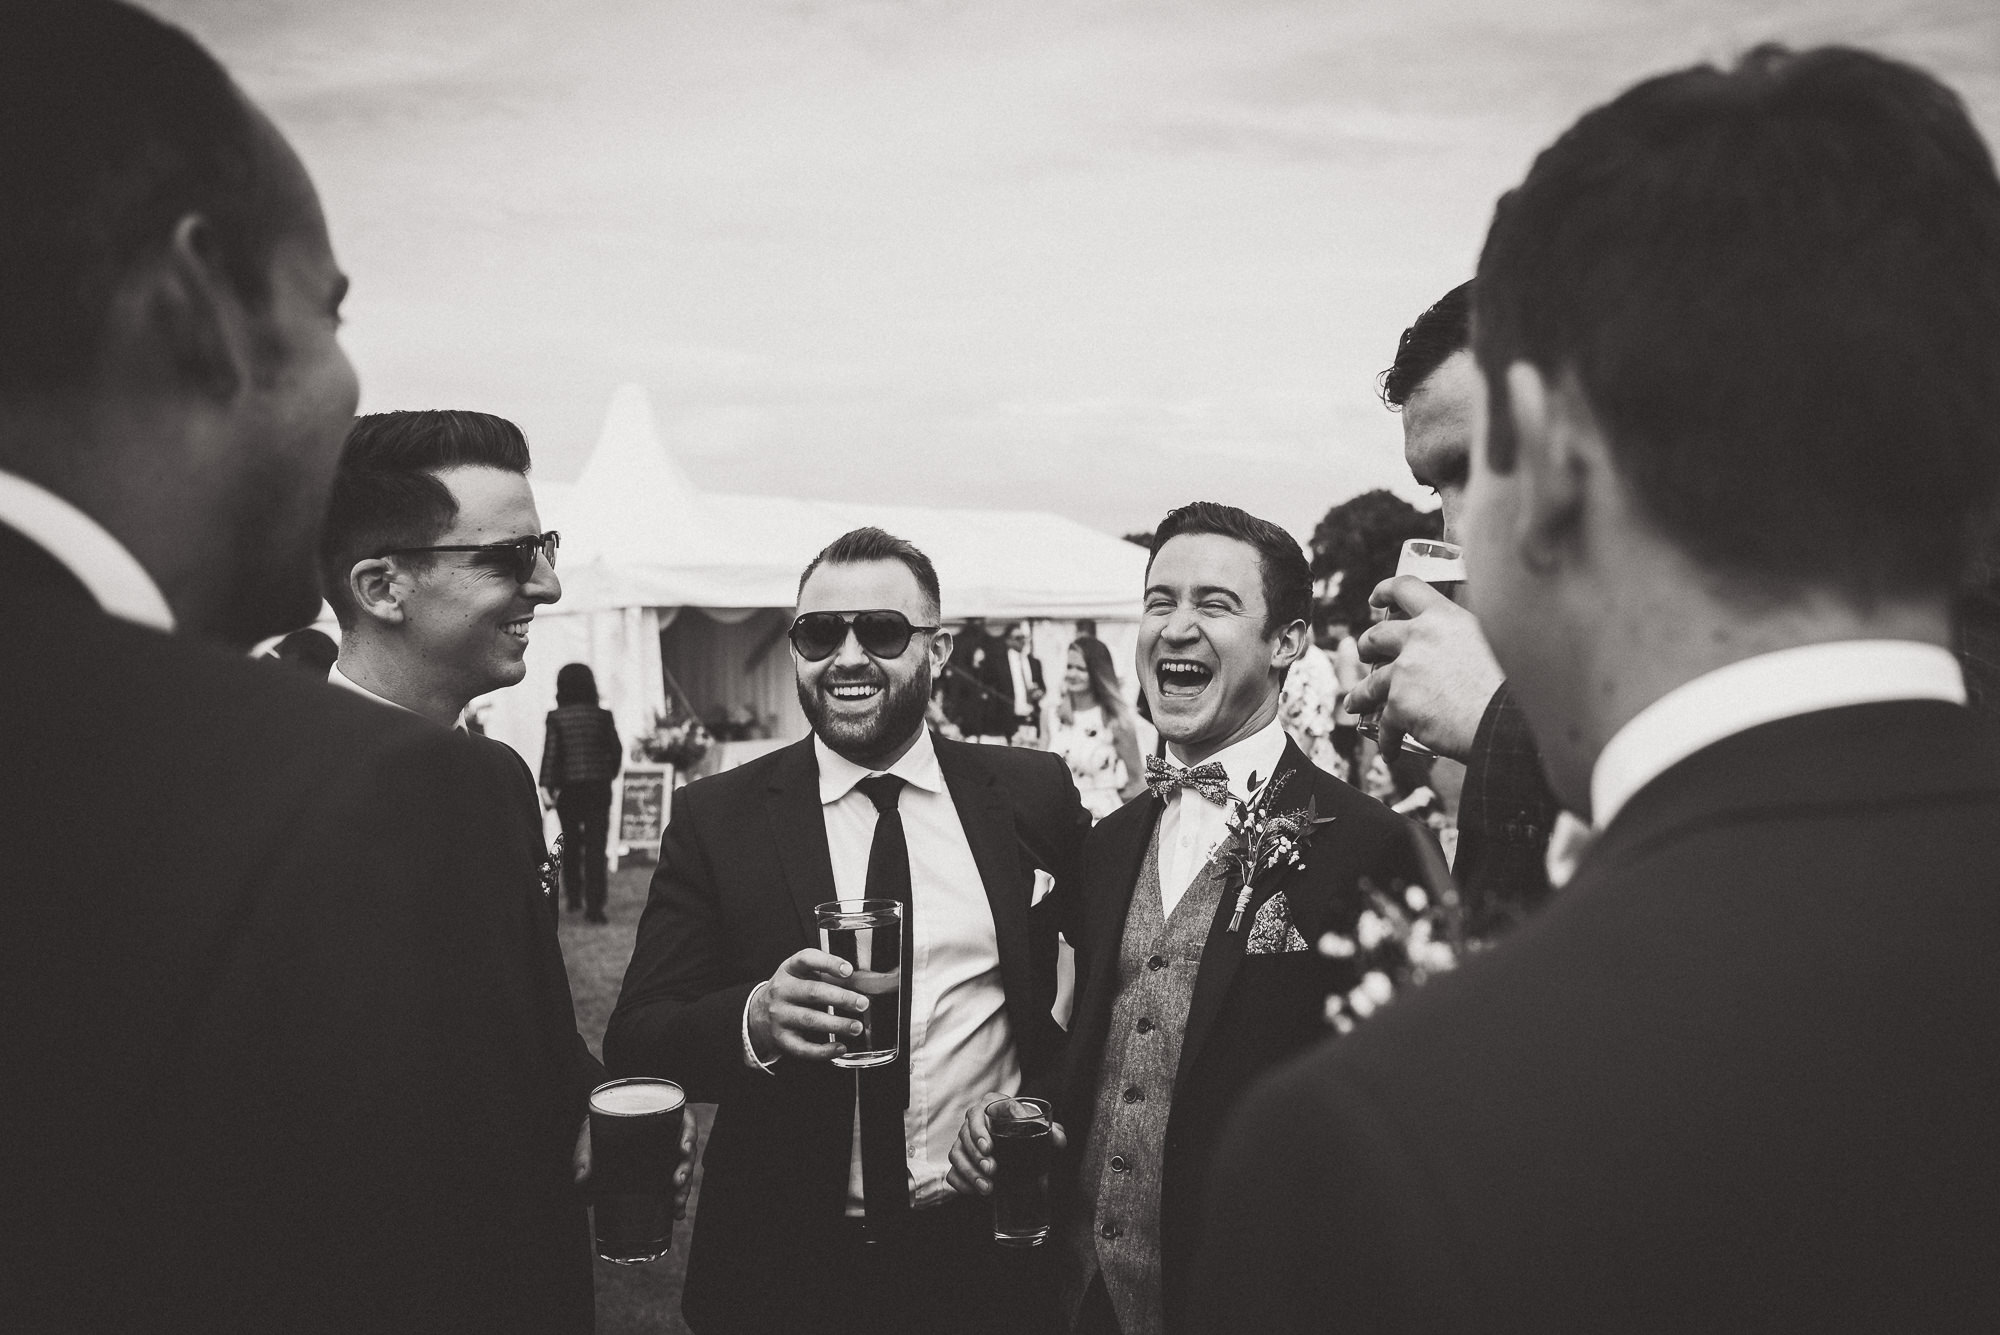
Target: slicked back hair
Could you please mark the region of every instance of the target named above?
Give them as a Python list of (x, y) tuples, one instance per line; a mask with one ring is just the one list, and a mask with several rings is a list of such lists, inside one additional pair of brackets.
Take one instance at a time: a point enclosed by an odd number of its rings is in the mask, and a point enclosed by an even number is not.
[(1608, 439), (1616, 465), (1643, 511), (1690, 556), (1755, 598), (1781, 598), (1800, 588), (1827, 588), (1865, 607), (1891, 594), (1933, 594), (1956, 584), (2000, 480), (2000, 185), (1990, 153), (1953, 92), (1919, 69), (1856, 49), (1764, 46), (1726, 72), (1707, 65), (1654, 77), (1587, 114), (1538, 157), (1526, 179), (1499, 202), (1478, 268), (1474, 347), (1489, 386), (1488, 464), (1504, 474), (1516, 463), (1504, 372), (1523, 359), (1552, 380), (1573, 376)]
[[(459, 509), (449, 487), (435, 474), (459, 466), (483, 466), (526, 475), (532, 462), (525, 436), (515, 424), (498, 416), (464, 409), (384, 412), (358, 417), (348, 435), (335, 478), (320, 546), (322, 591), (343, 628), (351, 628), (360, 613), (347, 586), (353, 565), (389, 550), (431, 544), (454, 524)], [(426, 558), (418, 554), (403, 558), (421, 567)]]
[(1300, 544), (1279, 525), (1232, 506), (1211, 502), (1194, 502), (1169, 512), (1156, 529), (1153, 548), (1147, 564), (1148, 576), (1157, 555), (1171, 538), (1186, 535), (1219, 535), (1246, 543), (1258, 552), (1267, 612), (1265, 635), (1270, 635), (1293, 621), (1311, 621), (1313, 574)]
[(800, 576), (799, 589), (800, 594), (811, 576), (822, 564), (841, 565), (893, 560), (906, 567), (915, 579), (927, 602), (927, 617), (935, 623), (941, 615), (941, 588), (934, 565), (928, 557), (913, 544), (875, 527), (862, 527), (842, 535), (822, 549), (807, 565)]
[(222, 67), (185, 32), (119, 0), (7, 1), (0, 50), (0, 276), (0, 402), (22, 402), (80, 388), (93, 364), (114, 290), (138, 260), (166, 245), (181, 217), (204, 217), (223, 272), (247, 304), (260, 307), (268, 301), (268, 261), (298, 207), (274, 176), (273, 145)]
[(1450, 357), (1471, 346), (1471, 332), (1473, 284), (1470, 280), (1455, 287), (1427, 308), (1400, 336), (1393, 363), (1380, 377), (1380, 391), (1385, 405), (1398, 411), (1407, 404), (1410, 395)]

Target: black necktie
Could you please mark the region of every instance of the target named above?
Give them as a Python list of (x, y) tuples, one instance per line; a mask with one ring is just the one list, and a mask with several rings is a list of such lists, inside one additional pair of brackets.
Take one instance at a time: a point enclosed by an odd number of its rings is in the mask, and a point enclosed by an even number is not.
[(900, 962), (900, 1008), (897, 1058), (891, 1063), (856, 1071), (859, 1093), (864, 1202), (870, 1232), (890, 1228), (908, 1216), (909, 1204), (904, 1116), (910, 1092), (910, 1006), (913, 978), (913, 912), (908, 847), (897, 801), (906, 781), (892, 774), (863, 779), (857, 786), (874, 804), (878, 813), (869, 856), (864, 893), (867, 898), (900, 901), (904, 909)]

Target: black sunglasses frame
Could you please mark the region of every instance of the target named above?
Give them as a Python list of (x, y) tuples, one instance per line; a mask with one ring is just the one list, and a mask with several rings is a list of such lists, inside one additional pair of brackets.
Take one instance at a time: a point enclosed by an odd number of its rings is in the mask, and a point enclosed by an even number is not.
[(438, 545), (389, 549), (376, 553), (374, 559), (394, 555), (428, 553), (508, 553), (514, 563), (511, 573), (518, 582), (525, 585), (533, 579), (538, 561), (546, 557), (551, 569), (555, 567), (560, 546), (560, 532), (550, 531), (498, 543), (471, 545)]
[[(820, 662), (838, 653), (851, 632), (861, 647), (871, 657), (883, 660), (894, 660), (907, 651), (910, 640), (919, 633), (934, 633), (942, 629), (941, 625), (912, 624), (902, 612), (892, 609), (868, 609), (842, 612), (825, 611), (803, 614), (796, 618), (786, 634), (794, 650), (807, 662)], [(803, 629), (807, 620), (833, 618), (840, 622), (840, 636), (819, 653), (810, 652), (807, 645), (801, 643)], [(892, 627), (891, 633), (901, 636), (892, 653), (887, 651), (887, 640), (879, 646), (870, 643), (874, 627), (887, 624)], [(871, 628), (864, 631), (862, 618), (876, 619), (866, 624)]]

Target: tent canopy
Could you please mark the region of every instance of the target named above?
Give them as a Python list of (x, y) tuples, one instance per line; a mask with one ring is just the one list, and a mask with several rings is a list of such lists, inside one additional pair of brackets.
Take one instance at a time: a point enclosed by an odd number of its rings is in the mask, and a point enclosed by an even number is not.
[(699, 492), (662, 444), (644, 390), (628, 384), (614, 394), (602, 434), (577, 483), (567, 488), (540, 487), (547, 509), (543, 520), (562, 531), (564, 598), (555, 611), (582, 612), (637, 607), (790, 608), (795, 602), (798, 574), (826, 543), (850, 529), (873, 524), (917, 544), (938, 567), (947, 618), (986, 617), (1130, 619), (1136, 615), (1147, 557), (1143, 549), (1052, 513), (897, 506)]

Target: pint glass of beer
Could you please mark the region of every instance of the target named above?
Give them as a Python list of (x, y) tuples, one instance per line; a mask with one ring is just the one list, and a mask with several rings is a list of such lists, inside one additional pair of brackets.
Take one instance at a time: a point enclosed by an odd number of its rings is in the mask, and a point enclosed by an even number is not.
[(851, 977), (829, 980), (846, 989), (868, 996), (870, 1006), (857, 1017), (863, 1027), (860, 1035), (843, 1040), (848, 1051), (832, 1060), (835, 1066), (850, 1068), (874, 1067), (893, 1061), (897, 1055), (901, 1009), (901, 967), (904, 917), (902, 904), (894, 900), (859, 900), (830, 901), (814, 907), (822, 949), (853, 966)]
[(994, 1162), (994, 1240), (1003, 1246), (1028, 1247), (1041, 1245), (1049, 1235), (1051, 1224), (1049, 1174), (1054, 1152), (1050, 1104), (1040, 1099), (1013, 1097), (989, 1102), (986, 1112)]
[[(1466, 576), (1462, 549), (1455, 544), (1431, 539), (1409, 539), (1403, 543), (1396, 572), (1398, 576), (1413, 576), (1429, 584), (1455, 603), (1460, 601)], [(1380, 718), (1378, 714), (1361, 719), (1359, 730), (1365, 737), (1379, 741)], [(1420, 756), (1432, 755), (1429, 749), (1413, 739), (1406, 736), (1401, 744), (1405, 750)], [(1403, 619), (1404, 614), (1393, 605), (1381, 611), (1381, 619)]]
[(674, 1205), (674, 1174), (680, 1165), (685, 1096), (680, 1086), (664, 1079), (626, 1078), (599, 1085), (590, 1095), (591, 1177), (596, 1251), (601, 1258), (620, 1265), (636, 1265), (656, 1259), (671, 1249)]

